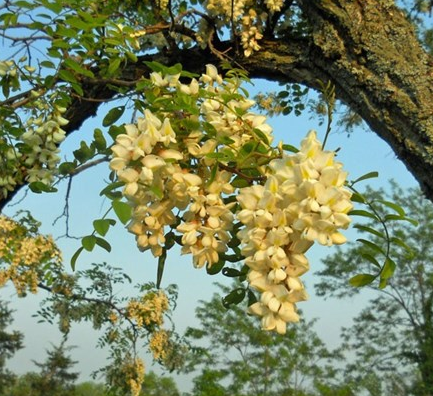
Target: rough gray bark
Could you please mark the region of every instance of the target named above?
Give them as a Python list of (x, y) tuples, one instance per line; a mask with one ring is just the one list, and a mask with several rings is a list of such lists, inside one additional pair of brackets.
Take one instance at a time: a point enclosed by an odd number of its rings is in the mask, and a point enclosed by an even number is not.
[(427, 197), (433, 201), (433, 73), (432, 60), (419, 43), (413, 28), (401, 11), (386, 1), (368, 0), (357, 1), (347, 0), (304, 0), (299, 2), (312, 27), (312, 33), (305, 43), (297, 43), (276, 41), (263, 43), (264, 49), (242, 63), (254, 76), (299, 82), (314, 88), (318, 85), (315, 80), (330, 81), (335, 85), (337, 96), (359, 114), (377, 134), (387, 142), (420, 183)]
[[(335, 85), (337, 97), (358, 113), (377, 134), (387, 142), (419, 182), (427, 197), (433, 201), (433, 63), (431, 58), (422, 47), (411, 24), (391, 0), (298, 0), (297, 3), (311, 27), (311, 33), (303, 38), (286, 36), (282, 38), (268, 37), (260, 42), (262, 49), (247, 59), (229, 51), (225, 53), (254, 77), (283, 82), (298, 82), (315, 89), (319, 88), (317, 80), (330, 81)], [(218, 63), (218, 58), (208, 49), (193, 48), (170, 53), (143, 57), (139, 60), (156, 60), (166, 64), (182, 63), (187, 70), (202, 72), (207, 63)], [(77, 102), (71, 108), (67, 115), (71, 121), (68, 127), (69, 133), (79, 128), (85, 119), (96, 114), (98, 104), (94, 102)], [(89, 83), (85, 96), (103, 100), (116, 94), (99, 83)], [(148, 72), (141, 61), (125, 70), (125, 79), (129, 76), (137, 77)], [(214, 43), (215, 49), (223, 51), (234, 46), (227, 42)]]

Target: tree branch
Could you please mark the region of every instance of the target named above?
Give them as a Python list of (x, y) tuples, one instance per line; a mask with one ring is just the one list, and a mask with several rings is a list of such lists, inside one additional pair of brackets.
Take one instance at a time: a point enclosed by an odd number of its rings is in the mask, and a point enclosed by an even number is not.
[[(433, 167), (433, 66), (433, 60), (422, 47), (411, 24), (401, 10), (384, 0), (298, 0), (297, 5), (312, 28), (311, 33), (302, 38), (290, 36), (268, 38), (260, 41), (261, 50), (246, 59), (232, 49), (232, 42), (220, 42), (216, 39), (212, 44), (214, 51), (197, 47), (141, 56), (137, 62), (128, 64), (119, 79), (123, 81), (135, 81), (142, 76), (147, 76), (150, 71), (143, 62), (156, 61), (169, 66), (180, 62), (187, 71), (202, 73), (208, 63), (220, 64), (217, 53), (223, 54), (250, 73), (250, 77), (267, 79), (284, 83), (300, 83), (317, 90), (321, 89), (318, 81), (331, 82), (335, 87), (337, 97), (360, 115), (375, 132), (391, 146), (397, 157), (401, 159), (420, 183), (427, 197), (433, 201), (433, 180), (431, 174)], [(65, 115), (71, 121), (65, 128), (68, 134), (80, 128), (85, 120), (95, 115), (100, 103), (113, 98), (118, 92), (105, 82), (87, 81), (83, 86), (84, 96), (90, 100), (75, 99)]]

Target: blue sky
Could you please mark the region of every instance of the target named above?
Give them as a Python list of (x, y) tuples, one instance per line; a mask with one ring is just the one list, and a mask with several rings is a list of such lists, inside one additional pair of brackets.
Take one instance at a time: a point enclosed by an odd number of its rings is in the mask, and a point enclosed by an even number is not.
[[(389, 179), (393, 178), (401, 185), (407, 187), (417, 184), (401, 162), (397, 160), (389, 147), (373, 133), (359, 128), (348, 137), (344, 131), (331, 132), (327, 145), (328, 150), (341, 147), (337, 158), (344, 164), (351, 180), (371, 171), (378, 171), (380, 177), (367, 182), (374, 187), (386, 186)], [(369, 294), (364, 293), (350, 301), (328, 300), (324, 301), (316, 297), (313, 292), (314, 272), (320, 268), (320, 258), (332, 252), (332, 248), (317, 246), (310, 250), (308, 255), (312, 270), (303, 277), (310, 295), (310, 300), (299, 305), (307, 319), (319, 318), (315, 329), (331, 348), (337, 346), (340, 327), (349, 325), (351, 318), (361, 309)], [(179, 295), (178, 306), (173, 317), (177, 328), (181, 332), (189, 325), (196, 325), (193, 313), (199, 299), (208, 300), (215, 290), (213, 282), (231, 282), (222, 276), (207, 276), (205, 269), (194, 269), (189, 256), (180, 256), (178, 252), (169, 253), (162, 285), (173, 283), (179, 284)], [(0, 292), (3, 299), (12, 301), (12, 307), (16, 310), (14, 328), (24, 332), (26, 348), (18, 353), (10, 363), (10, 368), (20, 374), (35, 368), (31, 360), (43, 360), (45, 356), (44, 350), (60, 340), (60, 334), (54, 326), (39, 323), (31, 316), (38, 308), (38, 303), (43, 294), (19, 300), (14, 296), (12, 288), (4, 288)], [(115, 230), (107, 236), (114, 249), (110, 255), (100, 249), (90, 253), (84, 253), (78, 260), (77, 269), (85, 269), (90, 263), (106, 261), (115, 266), (121, 266), (137, 282), (156, 281), (156, 260), (149, 254), (140, 253), (136, 247), (133, 235), (127, 233), (122, 226), (116, 226)], [(108, 205), (98, 194), (104, 186), (103, 178), (107, 176), (106, 163), (78, 176), (73, 182), (70, 206), (71, 218), (71, 234), (81, 236), (92, 232), (92, 221), (104, 213)], [(29, 193), (19, 205), (7, 207), (6, 213), (11, 214), (22, 208), (30, 209), (37, 219), (43, 222), (42, 232), (58, 236), (64, 234), (64, 222), (60, 221), (53, 227), (52, 222), (63, 211), (65, 185), (63, 184), (57, 194), (38, 195)], [(72, 352), (74, 359), (78, 360), (77, 370), (81, 372), (83, 380), (87, 379), (90, 373), (104, 365), (105, 352), (97, 349), (95, 332), (87, 325), (80, 325), (72, 330), (69, 344), (77, 346)], [(317, 129), (320, 140), (324, 137), (325, 126), (320, 126), (306, 114), (301, 117), (290, 116), (270, 118), (275, 134), (275, 141), (281, 140), (297, 146), (310, 129)], [(103, 108), (96, 118), (89, 121), (63, 145), (62, 149), (70, 158), (70, 152), (77, 148), (80, 140), (92, 135), (94, 128), (99, 126), (107, 110)], [(64, 254), (66, 267), (71, 256), (80, 245), (80, 241), (62, 238), (57, 241)], [(259, 80), (252, 91), (278, 89), (277, 85)], [(181, 389), (189, 389), (189, 378), (185, 377), (178, 380)], [(349, 238), (355, 238), (355, 233), (348, 231)], [(24, 195), (22, 191), (14, 201), (16, 202)]]

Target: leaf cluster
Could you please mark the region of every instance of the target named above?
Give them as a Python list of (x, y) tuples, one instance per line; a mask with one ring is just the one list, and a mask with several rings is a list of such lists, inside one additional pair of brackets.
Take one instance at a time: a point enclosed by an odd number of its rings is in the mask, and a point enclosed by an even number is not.
[[(343, 329), (342, 336), (347, 351), (356, 351), (357, 357), (352, 365), (348, 365), (348, 372), (355, 378), (366, 380), (368, 372), (389, 378), (377, 392), (386, 392), (385, 387), (397, 383), (406, 390), (404, 394), (425, 395), (432, 389), (432, 383), (429, 377), (431, 363), (432, 328), (431, 319), (433, 312), (432, 302), (433, 298), (433, 246), (430, 239), (430, 232), (433, 228), (433, 208), (430, 202), (426, 201), (418, 189), (404, 190), (392, 181), (389, 191), (368, 189), (363, 196), (370, 202), (374, 202), (377, 214), (365, 216), (366, 222), (357, 227), (359, 232), (366, 235), (368, 239), (361, 238), (361, 244), (350, 244), (345, 249), (339, 248), (336, 253), (323, 260), (323, 269), (317, 273), (321, 279), (316, 285), (316, 291), (320, 296), (346, 298), (359, 293), (361, 289), (350, 287), (346, 280), (352, 276), (352, 283), (365, 281), (375, 293), (360, 314), (355, 317), (353, 326)], [(380, 271), (385, 271), (385, 276), (392, 271), (394, 276), (386, 278), (387, 287), (382, 289), (381, 284), (370, 283), (371, 277), (365, 275), (374, 273), (380, 279)], [(377, 216), (385, 221), (388, 234), (383, 231), (377, 231)], [(389, 252), (393, 264), (390, 268), (388, 261), (384, 259), (388, 244), (393, 245)], [(395, 382), (398, 377), (407, 379)], [(380, 262), (386, 264), (380, 268)], [(353, 274), (367, 274), (362, 276)]]

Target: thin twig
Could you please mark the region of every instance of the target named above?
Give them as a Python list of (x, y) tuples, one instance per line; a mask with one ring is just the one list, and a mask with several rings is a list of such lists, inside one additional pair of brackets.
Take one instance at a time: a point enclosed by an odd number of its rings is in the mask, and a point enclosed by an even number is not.
[[(0, 107), (2, 106), (6, 106), (14, 104), (16, 101), (26, 97), (31, 96), (32, 92), (33, 92), (38, 89), (40, 89), (43, 87), (38, 87), (31, 89), (16, 95), (8, 98), (1, 102), (0, 103)], [(30, 98), (28, 98), (26, 99), (28, 103), (28, 99), (32, 99)], [(11, 107), (15, 106), (16, 109), (16, 105), (11, 106)]]
[(99, 158), (95, 160), (88, 162), (74, 169), (70, 174), (72, 176), (74, 176), (80, 173), (85, 170), (109, 160), (109, 158), (105, 156), (106, 157)]

